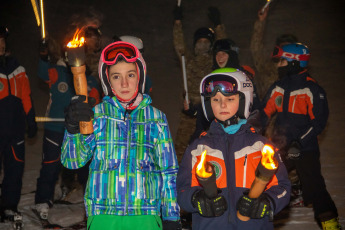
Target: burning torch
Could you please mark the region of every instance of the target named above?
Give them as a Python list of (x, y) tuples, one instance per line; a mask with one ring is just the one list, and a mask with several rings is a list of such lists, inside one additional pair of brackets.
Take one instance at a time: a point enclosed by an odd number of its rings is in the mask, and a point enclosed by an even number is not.
[(265, 4), (261, 10), (261, 14), (263, 14), (265, 10), (273, 0), (267, 0), (266, 4)]
[[(78, 29), (75, 33), (72, 41), (67, 44), (67, 52), (68, 62), (71, 67), (71, 70), (73, 74), (74, 87), (77, 95), (82, 95), (86, 96), (85, 104), (88, 102), (88, 97), (87, 84), (85, 72), (86, 69), (85, 64), (85, 53), (83, 45), (85, 41), (84, 37), (79, 38), (79, 33), (82, 31)], [(89, 134), (93, 132), (93, 128), (92, 121), (82, 121), (79, 123), (80, 129), (80, 134)]]
[(200, 184), (204, 189), (205, 193), (206, 196), (210, 199), (217, 197), (218, 194), (216, 182), (216, 175), (214, 171), (213, 166), (212, 164), (206, 161), (206, 151), (205, 149), (202, 153), (200, 162), (199, 163), (196, 168), (196, 172), (197, 178)]
[[(253, 182), (249, 191), (248, 197), (251, 198), (257, 198), (262, 194), (266, 187), (268, 183), (273, 177), (277, 170), (278, 166), (278, 161), (273, 157), (275, 152), (274, 152), (273, 148), (269, 145), (264, 145), (263, 149), (262, 150), (262, 156), (261, 160), (256, 169), (255, 175), (256, 175), (255, 179)], [(240, 220), (244, 221), (248, 221), (251, 217), (243, 216), (238, 212), (237, 211), (237, 215)]]

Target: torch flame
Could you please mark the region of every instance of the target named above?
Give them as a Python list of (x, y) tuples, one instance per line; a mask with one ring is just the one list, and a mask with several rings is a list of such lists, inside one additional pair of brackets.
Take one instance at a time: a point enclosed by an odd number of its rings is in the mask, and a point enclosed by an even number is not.
[(264, 145), (264, 146), (262, 150), (262, 157), (261, 162), (264, 167), (268, 169), (276, 169), (277, 167), (274, 161), (273, 157), (275, 152), (274, 152), (273, 148), (269, 145)]
[(79, 40), (79, 35), (82, 30), (77, 29), (77, 30), (74, 35), (72, 41), (69, 41), (69, 43), (67, 45), (68, 48), (75, 48), (83, 46), (85, 42), (85, 38), (83, 37), (82, 36)]
[(199, 163), (197, 166), (196, 172), (199, 177), (206, 178), (210, 177), (213, 174), (208, 172), (206, 170), (206, 160), (205, 162), (206, 156), (206, 152), (208, 151), (204, 150), (202, 153), (200, 162)]

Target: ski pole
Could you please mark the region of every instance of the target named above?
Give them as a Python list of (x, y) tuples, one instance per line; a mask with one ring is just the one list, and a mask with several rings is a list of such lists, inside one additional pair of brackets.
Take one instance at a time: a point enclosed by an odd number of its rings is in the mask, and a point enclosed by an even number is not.
[(183, 54), (181, 57), (182, 66), (183, 76), (184, 89), (186, 93), (185, 98), (187, 104), (189, 104), (188, 93), (187, 79), (186, 68), (185, 57)]
[(41, 30), (43, 42), (45, 42), (45, 36), (46, 38), (45, 29), (44, 12), (44, 9), (43, 0), (40, 0), (41, 17), (42, 24), (41, 26)]
[(267, 0), (266, 4), (264, 6), (261, 10), (261, 14), (263, 14), (265, 10), (273, 0)]
[(44, 117), (36, 116), (35, 119), (36, 122), (64, 122), (65, 120), (64, 118), (60, 118)]

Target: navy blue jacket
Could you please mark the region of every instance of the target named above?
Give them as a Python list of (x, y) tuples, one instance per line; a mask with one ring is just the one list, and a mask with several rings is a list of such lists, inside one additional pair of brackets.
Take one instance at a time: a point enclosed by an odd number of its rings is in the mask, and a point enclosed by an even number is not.
[[(207, 134), (197, 139), (187, 148), (180, 165), (177, 179), (178, 203), (183, 210), (193, 213), (193, 230), (206, 229), (229, 230), (242, 229), (273, 229), (273, 223), (269, 221), (268, 217), (261, 219), (254, 219), (244, 222), (238, 219), (236, 213), (236, 206), (237, 202), (245, 190), (249, 189), (255, 178), (255, 170), (261, 159), (261, 151), (264, 144), (268, 143), (266, 138), (252, 131), (250, 125), (246, 124), (242, 125), (238, 131), (234, 134), (227, 134), (218, 122), (213, 121)], [(194, 193), (202, 188), (198, 182), (195, 173), (195, 167), (200, 160), (201, 154), (205, 148), (207, 152), (206, 160), (214, 165), (217, 179), (217, 186), (227, 201), (228, 209), (221, 217), (206, 218), (201, 216), (193, 206), (191, 201)], [(290, 184), (285, 167), (280, 158), (280, 155), (276, 152), (275, 157), (277, 158), (279, 166), (277, 172), (273, 178), (268, 184), (265, 192), (272, 198), (272, 207), (275, 214), (281, 210), (288, 204), (290, 197)]]
[(302, 147), (302, 151), (315, 151), (319, 150), (317, 136), (322, 132), (326, 125), (329, 113), (328, 104), (325, 91), (318, 85), (314, 79), (309, 76), (308, 72), (305, 71), (298, 74), (288, 76), (274, 83), (269, 89), (263, 102), (263, 112), (264, 124), (273, 114), (277, 113), (277, 117), (275, 127), (274, 139), (278, 139), (282, 146), (277, 146), (281, 149), (286, 147), (294, 140), (298, 141)]

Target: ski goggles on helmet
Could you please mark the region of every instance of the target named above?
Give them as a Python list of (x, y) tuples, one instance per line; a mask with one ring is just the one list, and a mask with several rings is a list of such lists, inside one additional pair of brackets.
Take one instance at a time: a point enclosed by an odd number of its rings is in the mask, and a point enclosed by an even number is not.
[(273, 51), (271, 55), (274, 60), (278, 60), (282, 58), (289, 59), (291, 59), (299, 61), (308, 61), (310, 58), (310, 54), (296, 54), (288, 52), (285, 52), (280, 46), (276, 46)]
[(205, 97), (211, 97), (215, 96), (217, 92), (221, 92), (224, 96), (229, 96), (237, 93), (238, 91), (238, 84), (235, 78), (229, 77), (231, 76), (217, 75), (212, 75), (203, 81), (202, 86), (202, 90), (201, 95)]
[(131, 44), (126, 42), (119, 41), (111, 44), (106, 47), (102, 52), (102, 62), (106, 64), (107, 65), (114, 65), (116, 62), (119, 56), (121, 56), (128, 62), (135, 62), (139, 57), (139, 52), (137, 48)]

